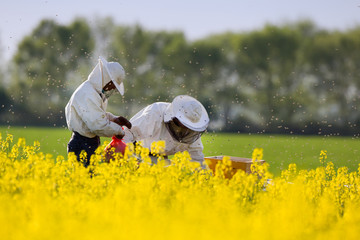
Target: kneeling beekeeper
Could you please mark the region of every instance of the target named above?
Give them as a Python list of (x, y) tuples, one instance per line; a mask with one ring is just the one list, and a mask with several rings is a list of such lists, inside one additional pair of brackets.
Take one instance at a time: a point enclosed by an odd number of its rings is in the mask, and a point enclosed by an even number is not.
[(165, 102), (157, 102), (147, 106), (130, 119), (132, 125), (131, 129), (124, 128), (126, 133), (123, 139), (126, 143), (141, 141), (143, 146), (150, 149), (152, 142), (161, 140), (165, 141), (165, 156), (174, 154), (180, 151), (187, 151), (191, 154), (192, 161), (196, 161), (202, 164), (204, 160), (203, 147), (201, 140), (201, 135), (207, 129), (209, 122), (209, 118), (206, 110), (200, 102), (194, 98), (186, 95), (182, 95), (175, 97), (171, 103)]
[(100, 136), (105, 137), (117, 136), (120, 140), (125, 134), (121, 126), (125, 126), (131, 130), (131, 123), (125, 118), (121, 116), (116, 116), (106, 111), (108, 99), (112, 94), (119, 92), (122, 96), (124, 92), (123, 82), (125, 77), (125, 72), (122, 66), (117, 62), (107, 62), (104, 58), (99, 57), (98, 63), (89, 75), (87, 80), (80, 85), (74, 92), (65, 108), (66, 119), (68, 128), (73, 132), (67, 148), (68, 153), (73, 151), (80, 162), (80, 152), (85, 151), (87, 155), (87, 159), (83, 163), (86, 168), (89, 164), (91, 156), (100, 145)]

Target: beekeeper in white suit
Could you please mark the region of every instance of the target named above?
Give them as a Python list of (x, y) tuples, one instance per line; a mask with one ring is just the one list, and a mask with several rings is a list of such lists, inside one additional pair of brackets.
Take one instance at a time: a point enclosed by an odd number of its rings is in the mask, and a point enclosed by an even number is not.
[(201, 134), (207, 129), (209, 122), (209, 118), (206, 110), (200, 102), (194, 98), (186, 95), (182, 95), (175, 97), (171, 103), (163, 102), (156, 102), (146, 107), (140, 111), (130, 119), (132, 125), (131, 129), (124, 128), (125, 130), (125, 135), (123, 139), (126, 143), (141, 141), (143, 146), (151, 150), (151, 143), (155, 141), (164, 140), (165, 142), (165, 155), (172, 155), (180, 151), (189, 151), (193, 161), (196, 161), (202, 164), (204, 159), (203, 149), (203, 145), (201, 141)]
[(103, 57), (99, 57), (98, 63), (89, 75), (87, 80), (80, 85), (74, 92), (65, 108), (66, 119), (68, 128), (73, 132), (67, 148), (68, 153), (73, 151), (77, 156), (80, 162), (80, 153), (84, 150), (87, 154), (87, 158), (83, 165), (87, 167), (91, 156), (100, 144), (100, 137), (111, 137), (115, 135), (122, 139), (125, 133), (122, 128), (124, 125), (131, 129), (131, 123), (125, 118), (121, 116), (116, 116), (106, 111), (108, 99), (112, 94), (118, 92), (122, 95), (124, 94), (124, 87), (123, 82), (125, 78), (125, 72), (122, 66), (117, 62), (107, 62)]

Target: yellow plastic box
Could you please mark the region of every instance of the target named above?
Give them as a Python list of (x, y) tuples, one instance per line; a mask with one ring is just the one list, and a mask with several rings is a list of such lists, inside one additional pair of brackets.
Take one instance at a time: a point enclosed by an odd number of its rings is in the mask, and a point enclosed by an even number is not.
[[(247, 173), (251, 173), (251, 169), (252, 159), (232, 156), (226, 156), (229, 157), (232, 164), (232, 169), (230, 173), (225, 173), (225, 174), (227, 178), (231, 178), (238, 170), (242, 170), (246, 172)], [(205, 160), (210, 168), (215, 174), (216, 164), (223, 160), (224, 155), (219, 155), (221, 156), (213, 156), (205, 157)], [(258, 160), (259, 163), (262, 164), (266, 161), (262, 160)]]

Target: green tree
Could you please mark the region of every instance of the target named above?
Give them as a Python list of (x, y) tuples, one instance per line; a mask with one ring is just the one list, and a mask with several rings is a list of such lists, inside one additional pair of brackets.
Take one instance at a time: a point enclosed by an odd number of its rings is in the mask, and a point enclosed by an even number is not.
[(231, 101), (234, 96), (234, 85), (232, 80), (227, 71), (228, 64), (221, 45), (219, 45), (218, 39), (214, 37), (194, 42), (195, 43), (190, 44), (187, 62), (188, 66), (187, 77), (185, 85), (187, 89), (187, 94), (191, 95), (198, 99), (207, 109), (212, 120), (212, 124), (216, 123), (220, 126), (226, 126), (226, 121), (230, 118), (231, 108)]
[(6, 73), (6, 71), (7, 63), (3, 57), (3, 49), (0, 43), (0, 61), (4, 63), (6, 63), (0, 66), (0, 124), (8, 124), (10, 123), (9, 118), (10, 120), (12, 113), (13, 115), (13, 102), (8, 92), (8, 82), (6, 78), (7, 71)]
[[(64, 122), (63, 116), (64, 116), (63, 110), (69, 98), (71, 91), (68, 87), (74, 79), (68, 79), (72, 72), (76, 72), (82, 64), (88, 64), (90, 54), (93, 50), (94, 46), (94, 41), (92, 40), (89, 27), (85, 20), (81, 19), (77, 19), (68, 26), (60, 25), (51, 20), (42, 20), (32, 33), (21, 41), (13, 60), (14, 66), (12, 78), (11, 92), (14, 96), (16, 102), (26, 107), (28, 110), (26, 119), (36, 118), (38, 123), (47, 123), (51, 122), (59, 123)], [(19, 112), (18, 116), (23, 118)]]
[(126, 92), (125, 96), (112, 97), (108, 108), (112, 112), (130, 117), (144, 106), (157, 101), (170, 101), (179, 94), (187, 94), (195, 97), (202, 102), (209, 112), (213, 129), (231, 131), (292, 132), (317, 133), (330, 128), (336, 129), (344, 133), (351, 133), (358, 130), (360, 125), (360, 79), (360, 54), (359, 27), (342, 32), (321, 30), (310, 21), (301, 21), (280, 26), (268, 25), (261, 30), (239, 33), (226, 33), (212, 36), (193, 42), (187, 41), (182, 32), (148, 31), (139, 25), (129, 26), (116, 25), (111, 18), (98, 19), (90, 27), (84, 19), (78, 19), (66, 27), (50, 20), (43, 20), (31, 34), (23, 39), (12, 62), (10, 88), (0, 87), (0, 100), (8, 106), (6, 118), (21, 122), (33, 120), (40, 124), (63, 122), (63, 109), (70, 96), (77, 86), (87, 78), (99, 55), (106, 57), (110, 61), (117, 61), (124, 66), (127, 76), (125, 83)]
[(339, 32), (327, 32), (323, 31), (318, 33), (311, 43), (306, 48), (306, 58), (311, 67), (309, 73), (313, 76), (314, 82), (313, 94), (317, 97), (313, 104), (317, 104), (316, 120), (327, 126), (331, 126), (337, 128), (353, 128), (359, 122), (360, 116), (357, 110), (359, 106), (359, 73), (355, 70), (360, 68), (360, 58), (358, 52), (360, 49), (360, 43), (359, 38), (360, 28), (345, 33)]
[(240, 76), (245, 80), (248, 91), (253, 94), (249, 96), (250, 102), (254, 102), (258, 105), (259, 113), (258, 117), (262, 124), (263, 128), (272, 131), (285, 125), (291, 122), (292, 114), (297, 106), (293, 104), (292, 96), (297, 84), (296, 79), (293, 74), (296, 68), (300, 40), (298, 32), (287, 26), (281, 27), (269, 25), (262, 30), (252, 32), (242, 37), (238, 46), (239, 51), (236, 59), (239, 70)]
[[(109, 51), (114, 60), (119, 61), (124, 67), (127, 74), (127, 78), (125, 83), (126, 93), (124, 97), (125, 111), (130, 116), (148, 104), (157, 101), (171, 101), (174, 95), (178, 93), (180, 88), (177, 84), (178, 73), (184, 68), (181, 63), (183, 60), (182, 51), (186, 46), (185, 40), (182, 33), (152, 32), (145, 31), (141, 26), (137, 25), (132, 27), (118, 27), (115, 31), (111, 42), (109, 45)], [(121, 104), (121, 100), (117, 101), (115, 100), (113, 106)]]

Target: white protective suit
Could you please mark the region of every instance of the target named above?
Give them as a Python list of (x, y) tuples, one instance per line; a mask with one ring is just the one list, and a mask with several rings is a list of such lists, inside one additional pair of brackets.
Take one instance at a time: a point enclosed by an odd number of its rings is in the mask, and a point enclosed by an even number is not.
[(123, 135), (124, 132), (121, 126), (111, 121), (116, 117), (114, 115), (106, 111), (107, 103), (107, 99), (102, 92), (103, 87), (113, 79), (117, 89), (120, 89), (120, 93), (123, 94), (123, 88), (122, 81), (125, 77), (125, 73), (121, 65), (117, 63), (108, 62), (100, 57), (99, 61), (91, 73), (89, 74), (88, 79), (79, 86), (72, 95), (68, 103), (65, 108), (66, 119), (69, 130), (76, 132), (85, 137), (92, 138), (96, 136), (111, 137), (114, 135)]
[(141, 141), (143, 146), (150, 149), (152, 142), (161, 140), (165, 140), (165, 155), (172, 155), (177, 152), (188, 151), (191, 156), (193, 161), (198, 161), (196, 162), (202, 163), (204, 159), (203, 149), (203, 145), (200, 138), (194, 142), (190, 144), (182, 143), (173, 139), (165, 125), (164, 119), (164, 115), (169, 112), (169, 107), (171, 103), (161, 102), (151, 104), (143, 109), (130, 119), (132, 126), (131, 130), (125, 128), (125, 135), (123, 140), (126, 143), (137, 141)]

